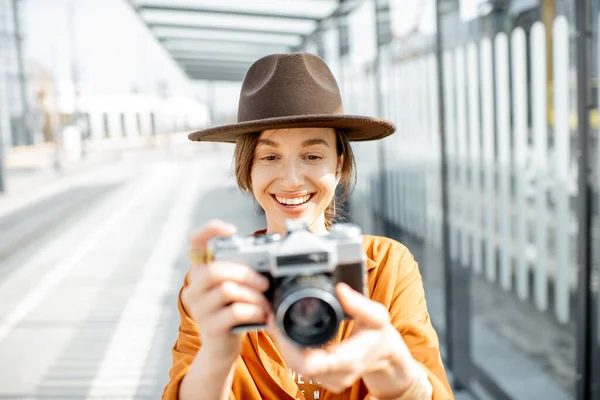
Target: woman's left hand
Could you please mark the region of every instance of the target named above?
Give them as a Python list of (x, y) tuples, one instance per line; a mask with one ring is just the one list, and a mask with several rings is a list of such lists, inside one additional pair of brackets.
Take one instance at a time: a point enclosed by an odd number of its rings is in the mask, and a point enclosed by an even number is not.
[(370, 394), (378, 398), (398, 397), (407, 389), (416, 375), (415, 368), (419, 368), (398, 331), (391, 323), (387, 309), (382, 305), (351, 289), (348, 285), (341, 283), (336, 286), (337, 295), (346, 313), (353, 318), (354, 324), (350, 337), (338, 344), (319, 348), (301, 348), (286, 339), (276, 326), (273, 316), (269, 316), (269, 332), (276, 342), (289, 368), (297, 373), (315, 381), (322, 387), (334, 393), (339, 393), (361, 378), (369, 390)]

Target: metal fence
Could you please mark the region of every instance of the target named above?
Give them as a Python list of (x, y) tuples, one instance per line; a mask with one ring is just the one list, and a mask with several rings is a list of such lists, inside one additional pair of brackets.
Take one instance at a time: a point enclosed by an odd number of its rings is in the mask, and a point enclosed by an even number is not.
[[(576, 168), (571, 147), (575, 133), (567, 120), (573, 109), (570, 99), (569, 78), (572, 74), (568, 48), (569, 25), (564, 15), (554, 21), (553, 59), (555, 70), (553, 85), (555, 117), (553, 127), (548, 125), (545, 26), (537, 21), (529, 37), (530, 54), (526, 54), (527, 38), (522, 28), (517, 28), (509, 35), (500, 32), (493, 38), (487, 37), (443, 51), (443, 68), (445, 80), (446, 133), (450, 192), (451, 258), (506, 290), (516, 289), (520, 299), (533, 298), (538, 310), (545, 311), (549, 304), (548, 280), (554, 281), (554, 314), (562, 324), (570, 319), (570, 292), (577, 288), (574, 246), (576, 227), (573, 199), (576, 194)], [(440, 156), (435, 53), (427, 53), (396, 63), (385, 74), (386, 81), (394, 81), (394, 92), (387, 96), (407, 99), (404, 105), (386, 114), (399, 124), (397, 133), (385, 145), (388, 174), (388, 208), (375, 210), (413, 236), (441, 246)], [(532, 288), (528, 283), (530, 271), (535, 279)], [(530, 106), (532, 115), (530, 125), (527, 119)], [(496, 267), (496, 254), (499, 258), (499, 268)], [(527, 100), (531, 90), (531, 103)]]
[[(432, 318), (444, 342), (446, 358), (460, 386), (498, 398), (557, 398), (600, 399), (600, 329), (597, 258), (592, 268), (581, 256), (581, 249), (591, 258), (599, 242), (594, 232), (590, 250), (583, 243), (587, 219), (596, 226), (600, 183), (598, 148), (598, 96), (597, 83), (600, 48), (596, 30), (600, 19), (598, 2), (552, 2), (551, 17), (542, 8), (551, 2), (543, 2), (529, 10), (527, 23), (503, 9), (467, 23), (458, 19), (458, 9), (446, 6), (439, 25), (442, 45), (436, 53), (436, 34), (397, 39), (379, 45), (377, 56), (363, 60), (351, 53), (361, 53), (359, 46), (339, 56), (346, 112), (382, 115), (397, 123), (397, 133), (377, 144), (355, 145), (360, 177), (352, 202), (353, 218), (367, 229), (399, 238), (417, 253), (432, 298), (435, 290), (445, 291), (439, 312), (434, 310)], [(446, 173), (448, 234), (447, 265), (444, 261), (443, 171)], [(581, 154), (586, 151), (591, 161), (583, 179), (579, 174)], [(576, 24), (576, 15), (589, 16), (590, 31)], [(580, 72), (584, 60), (591, 79), (582, 82)], [(375, 14), (379, 1), (365, 2)], [(589, 104), (581, 105), (582, 91), (588, 94)], [(590, 35), (582, 49), (579, 35)], [(590, 201), (590, 208), (581, 208), (583, 197)], [(590, 118), (585, 124), (578, 123), (580, 114)], [(592, 128), (582, 136), (580, 129)]]

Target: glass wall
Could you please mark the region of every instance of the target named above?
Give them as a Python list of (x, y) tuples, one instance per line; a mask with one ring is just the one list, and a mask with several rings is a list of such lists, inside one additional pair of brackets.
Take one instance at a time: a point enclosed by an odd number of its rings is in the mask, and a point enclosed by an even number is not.
[[(381, 142), (354, 145), (358, 157), (359, 183), (351, 202), (352, 218), (369, 233), (388, 235), (406, 244), (420, 263), (432, 320), (441, 338), (445, 361), (455, 379), (457, 392), (463, 387), (483, 398), (540, 399), (600, 398), (600, 308), (598, 292), (600, 274), (598, 225), (600, 210), (598, 98), (600, 0), (591, 1), (592, 41), (588, 57), (591, 82), (578, 85), (577, 28), (574, 0), (426, 1), (412, 9), (403, 2), (390, 0), (394, 39), (379, 46), (377, 53), (367, 50), (377, 42), (365, 33), (375, 31), (375, 0), (365, 1), (347, 17), (350, 52), (341, 56), (338, 70), (347, 112), (382, 116), (396, 122), (397, 133)], [(593, 272), (589, 282), (581, 282), (579, 222), (592, 216), (579, 213), (579, 199), (585, 192), (578, 187), (580, 152), (589, 150), (592, 164)], [(579, 144), (578, 99), (581, 90), (591, 90), (590, 149), (582, 149)], [(448, 252), (444, 252), (443, 182), (447, 188)], [(592, 294), (590, 319), (580, 309), (582, 296), (588, 290)], [(582, 397), (576, 389), (583, 378), (592, 382), (594, 392)], [(435, 30), (435, 3), (440, 3), (440, 37)], [(587, 354), (592, 370), (581, 367)], [(442, 43), (438, 59), (435, 48), (438, 37)], [(593, 339), (585, 342), (585, 332)]]

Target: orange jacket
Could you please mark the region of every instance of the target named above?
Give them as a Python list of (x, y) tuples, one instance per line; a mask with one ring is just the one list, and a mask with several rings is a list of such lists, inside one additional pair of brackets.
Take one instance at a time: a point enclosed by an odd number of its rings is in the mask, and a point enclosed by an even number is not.
[[(380, 302), (388, 308), (391, 320), (401, 334), (413, 356), (426, 370), (433, 387), (433, 400), (454, 399), (440, 355), (438, 337), (432, 326), (427, 309), (422, 281), (417, 262), (406, 247), (394, 240), (378, 236), (364, 235), (363, 246), (367, 259), (369, 291), (371, 299)], [(266, 333), (259, 331), (247, 333), (244, 339), (242, 353), (236, 362), (235, 371), (230, 400), (287, 399), (304, 399), (276, 347)], [(200, 340), (195, 323), (186, 312), (182, 304), (180, 295), (178, 303), (181, 320), (178, 337), (172, 350), (173, 362), (170, 371), (170, 380), (163, 392), (163, 399), (178, 399), (179, 384), (187, 372), (200, 346)], [(337, 394), (322, 392), (322, 400), (340, 399), (349, 400), (364, 400), (369, 398), (366, 386), (360, 380), (344, 392)], [(349, 336), (352, 322), (344, 321), (334, 342), (338, 342)]]

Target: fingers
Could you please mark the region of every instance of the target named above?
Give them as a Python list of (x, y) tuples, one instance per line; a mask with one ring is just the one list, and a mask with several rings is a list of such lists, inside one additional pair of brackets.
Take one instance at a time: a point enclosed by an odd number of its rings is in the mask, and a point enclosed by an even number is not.
[(199, 327), (205, 339), (211, 338), (228, 337), (232, 327), (247, 324), (264, 324), (270, 306), (264, 294), (269, 285), (268, 279), (249, 267), (244, 265), (223, 261), (214, 261), (206, 264), (192, 265), (188, 274), (189, 283), (182, 292), (182, 301)]
[(258, 291), (232, 281), (225, 281), (207, 292), (203, 299), (203, 308), (206, 313), (212, 313), (232, 303), (245, 303), (255, 305), (261, 308), (266, 312), (268, 311), (270, 306), (264, 295)]
[(345, 312), (360, 325), (371, 328), (379, 328), (389, 324), (389, 314), (387, 309), (381, 304), (372, 300), (360, 293), (354, 290), (345, 283), (339, 283), (336, 287), (336, 293)]
[[(356, 357), (357, 353), (355, 347), (345, 348), (343, 352), (337, 351), (337, 347), (325, 348), (303, 348), (295, 346), (291, 341), (285, 339), (282, 333), (276, 328), (274, 318), (270, 313), (268, 320), (268, 324), (269, 332), (273, 337), (285, 358), (287, 366), (291, 369), (304, 376), (317, 381), (319, 385), (334, 393), (338, 393), (350, 386), (360, 378), (360, 359)], [(364, 343), (354, 343), (354, 346), (359, 345), (364, 345)]]
[(196, 289), (202, 292), (206, 291), (226, 281), (230, 281), (242, 285), (248, 286), (262, 292), (267, 291), (269, 284), (268, 279), (253, 269), (247, 266), (224, 261), (217, 261), (202, 265), (193, 265), (190, 269), (189, 276), (190, 280), (196, 282)]
[(219, 220), (212, 220), (207, 223), (201, 228), (190, 236), (190, 249), (198, 249), (205, 250), (207, 247), (208, 241), (214, 237), (219, 236), (227, 237), (235, 234), (237, 230), (235, 226)]
[(265, 324), (267, 317), (267, 311), (261, 306), (254, 304), (236, 302), (214, 313), (211, 319), (211, 324), (205, 328), (209, 333), (214, 334), (230, 332), (232, 328), (238, 325), (255, 324)]
[(190, 259), (192, 263), (187, 276), (187, 282), (181, 293), (181, 299), (184, 307), (197, 326), (204, 348), (211, 349), (211, 353), (220, 359), (232, 360), (240, 353), (242, 344), (240, 333), (232, 332), (232, 328), (238, 325), (264, 324), (268, 311), (268, 303), (263, 294), (269, 284), (268, 280), (247, 266), (222, 261), (218, 262), (211, 261), (211, 257), (206, 257), (209, 241), (216, 236), (227, 237), (236, 233), (235, 226), (217, 220), (209, 222), (190, 236)]
[(292, 341), (288, 340), (278, 328), (275, 321), (273, 314), (271, 313), (268, 318), (267, 323), (269, 331), (285, 356), (288, 366), (298, 372), (304, 375), (313, 377), (322, 375), (327, 372), (327, 366), (329, 352), (323, 348), (306, 348), (295, 345)]
[(387, 329), (390, 325), (388, 311), (383, 305), (371, 300), (362, 294), (355, 291), (345, 284), (337, 284), (336, 293), (346, 313), (354, 319), (353, 335), (336, 345), (323, 348), (302, 348), (295, 345), (284, 336), (277, 327), (272, 316), (268, 322), (269, 331), (277, 342), (290, 368), (304, 375), (318, 379), (325, 386), (334, 391), (352, 384), (359, 375), (361, 369), (371, 370), (372, 366), (371, 360), (380, 360), (379, 353), (384, 351), (379, 344), (387, 343)]
[(231, 281), (224, 281), (208, 290), (200, 288), (198, 283), (189, 285), (182, 291), (182, 301), (197, 324), (202, 335), (205, 339), (212, 338), (218, 338), (228, 334), (234, 326), (248, 324), (264, 324), (269, 310), (269, 304), (262, 292), (254, 288)]

